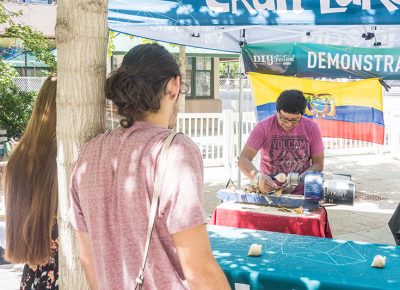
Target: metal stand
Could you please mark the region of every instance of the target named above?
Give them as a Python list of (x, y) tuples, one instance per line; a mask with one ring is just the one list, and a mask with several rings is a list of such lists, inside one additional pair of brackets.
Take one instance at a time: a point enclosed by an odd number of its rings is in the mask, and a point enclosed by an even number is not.
[[(239, 158), (242, 147), (242, 142), (243, 116), (243, 78), (244, 74), (243, 70), (243, 66), (242, 51), (240, 55), (239, 72), (239, 108), (238, 129), (238, 133), (237, 131), (238, 137), (238, 144), (237, 148), (238, 152), (238, 158)], [(241, 187), (241, 172), (238, 166), (238, 172), (237, 183), (239, 190)]]

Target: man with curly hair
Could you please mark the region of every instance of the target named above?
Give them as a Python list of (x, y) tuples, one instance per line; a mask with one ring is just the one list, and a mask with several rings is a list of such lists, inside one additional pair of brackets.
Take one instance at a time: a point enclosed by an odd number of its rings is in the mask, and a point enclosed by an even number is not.
[[(153, 188), (157, 165), (163, 143), (176, 121), (180, 88), (180, 76), (179, 67), (174, 58), (165, 48), (156, 44), (146, 44), (134, 47), (125, 56), (121, 66), (107, 78), (105, 90), (107, 98), (117, 106), (118, 112), (122, 117), (121, 127), (96, 137), (83, 146), (73, 172), (71, 186), (72, 208), (72, 223), (77, 232), (80, 258), (92, 289), (135, 289), (135, 278), (142, 262), (149, 219), (150, 204), (153, 194)], [(180, 134), (175, 137), (169, 148), (166, 171), (162, 183), (158, 207), (145, 270), (143, 289), (230, 289), (227, 280), (212, 254), (205, 225), (206, 221), (203, 208), (203, 168), (202, 157), (196, 145), (190, 138)]]

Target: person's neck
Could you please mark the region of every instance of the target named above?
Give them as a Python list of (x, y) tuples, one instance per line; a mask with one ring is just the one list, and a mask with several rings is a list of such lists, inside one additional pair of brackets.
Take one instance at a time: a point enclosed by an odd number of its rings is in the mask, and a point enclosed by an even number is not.
[(168, 128), (169, 118), (168, 120), (167, 114), (164, 114), (160, 112), (156, 113), (150, 113), (145, 117), (144, 117), (142, 121), (145, 122), (147, 122), (161, 127)]

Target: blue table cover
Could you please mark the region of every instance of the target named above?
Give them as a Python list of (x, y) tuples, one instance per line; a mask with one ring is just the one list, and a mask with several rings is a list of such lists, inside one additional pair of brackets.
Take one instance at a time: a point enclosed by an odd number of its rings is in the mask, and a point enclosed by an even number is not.
[[(338, 289), (400, 289), (400, 247), (388, 245), (302, 236), (263, 231), (209, 225), (208, 231), (214, 256), (226, 275), (233, 289), (235, 289), (235, 283), (250, 285), (250, 290), (269, 289), (273, 290), (288, 289), (305, 289), (309, 290)], [(371, 268), (371, 263), (375, 255), (387, 256), (386, 268)], [(262, 245), (262, 255), (258, 257), (247, 257), (249, 246), (254, 243)]]

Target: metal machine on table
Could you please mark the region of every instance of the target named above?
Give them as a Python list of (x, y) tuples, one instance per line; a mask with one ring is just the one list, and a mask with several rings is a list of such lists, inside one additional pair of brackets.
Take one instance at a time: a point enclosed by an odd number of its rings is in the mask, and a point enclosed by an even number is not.
[(234, 201), (247, 203), (264, 204), (296, 208), (297, 207), (302, 207), (305, 209), (311, 210), (319, 206), (319, 202), (323, 201), (327, 203), (342, 204), (348, 204), (352, 205), (355, 197), (355, 183), (351, 181), (351, 176), (349, 175), (314, 172), (305, 172), (304, 174), (294, 173), (289, 173), (285, 181), (290, 185), (296, 186), (300, 184), (304, 184), (304, 196), (285, 194), (280, 196), (276, 196), (272, 193), (266, 194), (245, 193), (241, 191), (223, 190), (218, 191), (217, 196), (220, 199), (224, 201)]
[(328, 203), (343, 204), (353, 204), (355, 193), (355, 183), (351, 181), (351, 175), (336, 174), (315, 172), (306, 172), (305, 174), (301, 175), (297, 173), (289, 173), (287, 179), (289, 184), (296, 186), (300, 184), (304, 184), (304, 198), (314, 200), (323, 200)]

